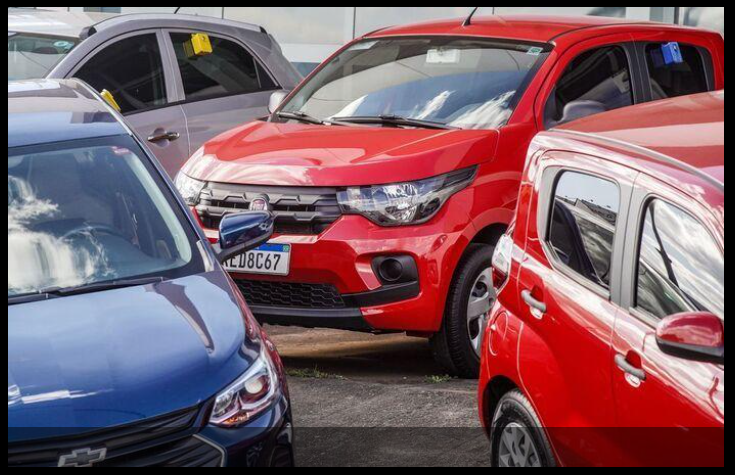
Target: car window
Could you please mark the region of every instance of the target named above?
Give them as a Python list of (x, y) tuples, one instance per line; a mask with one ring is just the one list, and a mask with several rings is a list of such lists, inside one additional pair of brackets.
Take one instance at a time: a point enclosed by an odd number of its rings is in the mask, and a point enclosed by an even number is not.
[(554, 201), (547, 240), (558, 260), (584, 278), (597, 285), (609, 290), (614, 239), (620, 205), (620, 189), (615, 183), (596, 177), (575, 172), (564, 172), (559, 178), (554, 194)]
[(647, 207), (640, 245), (638, 268), (636, 307), (658, 318), (686, 312), (709, 312), (724, 318), (724, 257), (717, 243), (703, 225), (696, 219), (680, 209), (660, 200), (654, 200)]
[(46, 77), (50, 70), (55, 66), (76, 46), (78, 41), (71, 38), (12, 33), (8, 34), (8, 81), (29, 79)]
[(585, 52), (573, 60), (559, 80), (546, 105), (545, 114), (545, 126), (549, 128), (587, 116), (628, 106), (634, 103), (629, 62), (625, 50), (619, 46), (609, 46)]
[(235, 42), (216, 37), (210, 37), (212, 52), (207, 54), (199, 55), (195, 54), (192, 47), (192, 33), (172, 33), (171, 37), (182, 79), (186, 100), (199, 100), (230, 95), (243, 94), (275, 89), (276, 85), (268, 74), (248, 51)]
[(175, 278), (204, 272), (204, 264), (196, 246), (198, 239), (192, 227), (186, 223), (184, 211), (180, 209), (135, 141), (129, 137), (108, 138), (15, 150), (9, 148), (8, 161), (8, 297), (17, 296), (57, 288), (68, 288), (109, 281), (153, 276)]
[(156, 34), (145, 34), (121, 40), (106, 46), (81, 67), (74, 76), (85, 81), (98, 91), (106, 90), (110, 92), (124, 114), (163, 105), (167, 103), (164, 72), (158, 40)]
[(646, 46), (646, 58), (651, 84), (652, 95), (655, 100), (675, 97), (705, 92), (709, 90), (703, 57), (697, 47), (676, 43), (668, 43), (666, 44), (651, 44)]
[(516, 105), (539, 66), (548, 56), (546, 45), (516, 43), (485, 39), (444, 36), (362, 40), (346, 48), (328, 62), (304, 84), (282, 108), (283, 112), (304, 113), (322, 120), (391, 116), (413, 119), (466, 129), (490, 129), (504, 126), (510, 119)]

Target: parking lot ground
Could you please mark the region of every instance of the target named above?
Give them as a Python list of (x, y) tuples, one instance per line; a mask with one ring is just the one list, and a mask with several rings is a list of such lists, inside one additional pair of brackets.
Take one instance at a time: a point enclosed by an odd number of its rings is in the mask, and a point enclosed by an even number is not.
[(476, 399), (476, 382), (448, 378), (433, 361), (427, 340), (398, 334), (377, 336), (350, 332), (274, 327), (268, 327), (267, 331), (277, 346), (286, 366), (295, 419), (297, 460), (298, 466), (487, 466), (489, 445), (478, 421)]

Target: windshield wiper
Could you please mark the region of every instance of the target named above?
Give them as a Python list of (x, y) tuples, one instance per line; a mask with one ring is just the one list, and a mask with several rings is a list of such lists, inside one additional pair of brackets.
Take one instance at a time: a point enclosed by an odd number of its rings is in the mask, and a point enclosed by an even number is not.
[(303, 112), (297, 111), (280, 111), (275, 114), (279, 118), (287, 119), (291, 120), (295, 120), (306, 123), (320, 125), (325, 125), (329, 122), (318, 119), (307, 114)]
[(168, 280), (161, 276), (155, 277), (135, 279), (126, 279), (107, 282), (95, 283), (75, 287), (61, 288), (51, 288), (42, 290), (38, 292), (9, 297), (8, 300), (8, 306), (13, 305), (48, 300), (55, 298), (65, 297), (118, 289), (142, 286), (160, 283)]
[(360, 124), (375, 124), (393, 126), (402, 126), (446, 130), (455, 130), (460, 129), (446, 124), (418, 119), (403, 117), (395, 115), (380, 115), (378, 116), (362, 116), (340, 117), (333, 117), (332, 120), (336, 123), (342, 122)]

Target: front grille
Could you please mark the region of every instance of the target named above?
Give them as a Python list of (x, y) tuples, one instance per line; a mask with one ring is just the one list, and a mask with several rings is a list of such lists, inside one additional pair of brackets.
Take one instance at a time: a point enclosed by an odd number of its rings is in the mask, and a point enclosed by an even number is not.
[(16, 467), (57, 466), (62, 456), (71, 454), (79, 449), (108, 450), (105, 459), (94, 466), (151, 467), (176, 467), (181, 466), (196, 467), (221, 466), (223, 455), (219, 450), (194, 436), (196, 429), (194, 425), (198, 412), (197, 408), (134, 424), (100, 431), (85, 435), (50, 439), (34, 442), (8, 444), (8, 467)]
[(324, 231), (342, 215), (337, 199), (337, 191), (333, 188), (257, 186), (209, 183), (200, 196), (200, 202), (196, 209), (205, 227), (211, 229), (218, 229), (222, 217), (229, 213), (248, 210), (252, 200), (263, 195), (267, 196), (276, 219), (274, 231), (278, 234), (305, 235), (318, 235)]
[(334, 286), (327, 284), (308, 284), (264, 281), (238, 280), (237, 284), (249, 305), (258, 306), (311, 309), (341, 309), (347, 307), (341, 295)]

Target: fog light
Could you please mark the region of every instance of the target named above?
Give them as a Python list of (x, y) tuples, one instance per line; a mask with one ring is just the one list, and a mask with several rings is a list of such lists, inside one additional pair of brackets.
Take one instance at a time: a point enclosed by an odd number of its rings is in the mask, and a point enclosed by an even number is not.
[(404, 268), (402, 263), (396, 259), (389, 258), (380, 263), (379, 270), (380, 276), (385, 282), (389, 283), (393, 283), (399, 281), (403, 275)]

